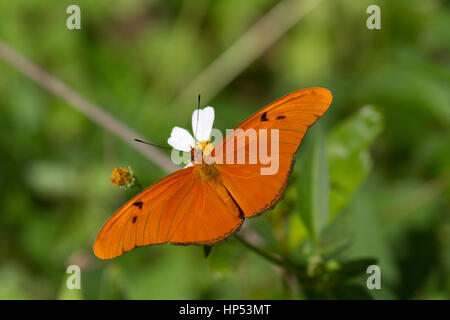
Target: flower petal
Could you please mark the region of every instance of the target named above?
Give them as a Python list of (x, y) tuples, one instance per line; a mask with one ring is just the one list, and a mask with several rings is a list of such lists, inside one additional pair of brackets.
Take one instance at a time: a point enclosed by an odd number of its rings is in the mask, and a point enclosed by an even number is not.
[(200, 142), (203, 141), (208, 141), (210, 137), (213, 125), (214, 119), (214, 109), (209, 106), (203, 109), (195, 110), (192, 115), (192, 125), (193, 131), (196, 141)]
[(192, 164), (194, 163), (190, 162), (185, 166), (184, 165), (183, 169), (189, 167), (194, 165)]
[(194, 147), (194, 139), (190, 133), (185, 129), (178, 127), (174, 127), (172, 130), (171, 135), (168, 140), (168, 144), (172, 146), (173, 148), (177, 150), (186, 152), (190, 152), (192, 150), (190, 149)]

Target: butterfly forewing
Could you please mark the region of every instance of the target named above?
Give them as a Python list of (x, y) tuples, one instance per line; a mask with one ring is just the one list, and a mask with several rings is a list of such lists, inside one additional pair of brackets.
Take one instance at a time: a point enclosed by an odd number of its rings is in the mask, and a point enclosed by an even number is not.
[[(230, 137), (226, 137), (216, 152), (224, 154), (216, 154), (216, 158), (222, 156), (225, 160), (228, 154), (233, 153), (236, 160), (245, 154), (244, 164), (230, 164), (225, 161), (218, 167), (225, 186), (242, 210), (246, 217), (253, 217), (273, 207), (281, 198), (286, 187), (295, 157), (296, 152), (307, 130), (328, 108), (332, 100), (331, 94), (327, 89), (319, 88), (311, 88), (294, 92), (281, 98), (259, 111), (235, 128), (246, 130), (251, 129), (256, 130), (257, 136), (238, 136), (233, 149), (227, 149), (226, 142)], [(256, 141), (261, 137), (259, 129), (278, 129), (278, 168), (274, 174), (261, 174), (261, 169), (268, 166), (259, 161), (255, 164), (250, 164), (250, 156), (252, 152), (249, 144), (258, 143), (258, 151), (260, 141)], [(267, 154), (271, 153), (271, 148), (268, 144)], [(270, 134), (265, 141), (271, 141)]]

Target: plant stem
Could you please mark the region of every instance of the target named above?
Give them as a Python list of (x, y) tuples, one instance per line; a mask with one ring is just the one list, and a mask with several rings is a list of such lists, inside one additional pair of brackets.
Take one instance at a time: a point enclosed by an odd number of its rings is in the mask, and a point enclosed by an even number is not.
[(242, 237), (236, 234), (235, 237), (237, 239), (244, 245), (251, 250), (265, 259), (271, 263), (276, 265), (286, 270), (288, 270), (292, 269), (292, 268), (291, 264), (284, 260), (276, 257), (264, 251), (250, 243)]
[(139, 182), (137, 178), (136, 178), (134, 186), (138, 188), (140, 192), (144, 190), (144, 186)]
[(200, 87), (202, 90), (202, 95), (204, 103), (209, 101), (228, 85), (262, 55), (292, 28), (322, 2), (322, 0), (306, 0), (302, 1), (292, 0), (284, 0), (279, 2), (274, 7), (265, 14), (246, 31), (228, 48), (219, 56), (195, 78), (190, 83), (175, 99), (172, 104), (176, 108), (193, 100)]
[(137, 150), (162, 169), (167, 172), (174, 172), (179, 168), (171, 162), (169, 157), (163, 152), (155, 148), (149, 148), (134, 142), (134, 139), (147, 140), (107, 112), (101, 107), (89, 101), (63, 82), (51, 75), (29, 60), (22, 56), (0, 39), (0, 59), (2, 58), (12, 66), (34, 81), (40, 86), (64, 100), (67, 104), (87, 117), (103, 128), (107, 130), (121, 139)]

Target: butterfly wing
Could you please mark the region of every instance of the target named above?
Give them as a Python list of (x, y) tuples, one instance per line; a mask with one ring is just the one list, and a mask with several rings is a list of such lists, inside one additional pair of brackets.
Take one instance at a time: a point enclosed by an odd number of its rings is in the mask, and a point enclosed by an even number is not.
[(180, 244), (212, 245), (226, 238), (239, 228), (243, 221), (241, 212), (222, 184), (212, 181), (203, 181), (195, 172), (195, 167), (188, 167), (172, 174), (151, 186), (136, 196), (119, 209), (106, 223), (100, 231), (94, 244), (94, 252), (100, 259), (111, 259), (140, 246), (165, 243)]
[[(295, 158), (295, 154), (308, 129), (328, 108), (332, 100), (332, 95), (327, 89), (319, 88), (310, 88), (297, 91), (287, 95), (270, 104), (246, 120), (234, 129), (253, 129), (257, 130), (256, 138), (240, 135), (234, 132), (226, 136), (216, 149), (216, 157), (223, 157), (224, 164), (218, 165), (225, 187), (235, 200), (246, 217), (253, 217), (271, 208), (281, 199), (287, 184)], [(268, 175), (261, 175), (261, 168), (268, 166), (258, 162), (254, 164), (248, 164), (251, 153), (250, 143), (255, 143), (255, 139), (261, 138), (258, 129), (278, 129), (279, 138), (278, 167), (276, 174)], [(227, 139), (235, 139), (234, 147), (227, 150), (226, 143)], [(235, 160), (235, 164), (225, 163), (226, 158), (231, 152)], [(242, 160), (242, 155), (246, 156), (245, 164), (237, 164), (237, 160)], [(268, 155), (272, 149), (268, 147)], [(268, 141), (272, 136), (268, 135)]]

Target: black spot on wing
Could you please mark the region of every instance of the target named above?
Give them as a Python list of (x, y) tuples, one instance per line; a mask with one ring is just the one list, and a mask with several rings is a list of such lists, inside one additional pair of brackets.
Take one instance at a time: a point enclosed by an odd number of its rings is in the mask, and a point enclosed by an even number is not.
[(139, 209), (142, 209), (143, 203), (144, 202), (139, 201), (138, 202), (134, 202), (133, 205), (139, 207)]
[(137, 216), (134, 216), (132, 220), (132, 223), (135, 223), (137, 219)]
[(261, 117), (260, 120), (263, 121), (268, 121), (269, 119), (267, 117), (267, 112), (264, 112)]
[(280, 119), (279, 120), (286, 118), (286, 116), (280, 115), (279, 117), (278, 115), (276, 119)]

